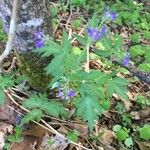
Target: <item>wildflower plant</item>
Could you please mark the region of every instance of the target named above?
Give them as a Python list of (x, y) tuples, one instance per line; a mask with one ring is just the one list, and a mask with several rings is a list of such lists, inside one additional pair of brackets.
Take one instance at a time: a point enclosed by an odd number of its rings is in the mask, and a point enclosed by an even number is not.
[[(89, 67), (90, 55), (90, 47), (94, 47), (95, 45), (99, 45), (97, 49), (98, 50), (94, 49), (94, 51), (97, 55), (105, 57), (114, 55), (116, 54), (120, 56), (120, 61), (122, 61), (124, 56), (121, 50), (122, 47), (121, 38), (117, 35), (113, 37), (109, 34), (109, 29), (107, 26), (107, 22), (116, 20), (117, 14), (110, 11), (105, 13), (100, 23), (99, 19), (95, 13), (91, 19), (90, 19), (85, 30), (86, 36), (82, 37), (77, 35), (75, 37), (81, 44), (82, 51), (80, 48), (73, 49), (75, 48), (71, 45), (71, 40), (65, 31), (63, 31), (62, 42), (58, 43), (51, 39), (41, 46), (38, 42), (42, 35), (41, 32), (35, 34), (35, 38), (37, 43), (38, 43), (34, 52), (41, 54), (41, 57), (46, 57), (53, 56), (53, 58), (50, 62), (45, 69), (47, 75), (54, 76), (49, 85), (50, 89), (56, 89), (56, 98), (64, 101), (72, 103), (75, 110), (75, 115), (82, 118), (88, 125), (90, 131), (92, 131), (96, 122), (102, 114), (110, 108), (110, 101), (114, 92), (123, 99), (127, 100), (128, 96), (126, 95), (127, 91), (126, 87), (128, 84), (126, 80), (117, 76), (117, 71), (113, 71), (110, 73), (101, 72), (100, 70), (91, 70)], [(83, 64), (85, 65), (83, 69)], [(62, 110), (62, 104), (61, 107)]]

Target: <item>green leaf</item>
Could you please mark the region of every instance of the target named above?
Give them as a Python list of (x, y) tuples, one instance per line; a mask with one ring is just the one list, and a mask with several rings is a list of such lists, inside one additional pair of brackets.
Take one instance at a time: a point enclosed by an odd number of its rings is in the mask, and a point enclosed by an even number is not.
[(22, 124), (25, 124), (30, 122), (31, 121), (35, 121), (39, 122), (41, 119), (43, 115), (43, 112), (39, 109), (34, 109), (28, 113), (27, 114), (22, 120), (22, 122), (21, 120)]
[(76, 142), (77, 143), (78, 142), (78, 138), (79, 134), (77, 130), (73, 130), (75, 131), (71, 131), (67, 133), (67, 139), (70, 141)]
[(61, 76), (64, 72), (64, 64), (66, 57), (67, 59), (66, 55), (65, 55), (61, 54), (63, 55), (59, 55), (54, 58), (48, 65), (45, 69), (48, 75), (49, 74), (50, 74), (54, 76)]
[(140, 133), (140, 138), (146, 140), (150, 140), (150, 125), (149, 124), (145, 124), (147, 125), (143, 125), (145, 126), (139, 129)]
[(125, 79), (117, 77), (113, 79), (108, 83), (107, 91), (108, 93), (109, 98), (110, 97), (112, 97), (113, 93), (116, 93), (117, 95), (122, 97), (123, 99), (128, 100), (127, 92), (128, 92), (126, 87), (128, 83)]
[(98, 27), (98, 26), (100, 22), (100, 20), (99, 20), (96, 12), (89, 21), (88, 23), (88, 27)]
[(132, 42), (137, 43), (139, 42), (140, 38), (141, 37), (137, 34), (132, 34), (130, 37)]
[(43, 57), (47, 57), (53, 55), (55, 56), (59, 54), (64, 53), (64, 51), (62, 47), (58, 44), (55, 42), (51, 40), (49, 40), (43, 48), (37, 49), (35, 49), (32, 51), (43, 55), (41, 56)]
[(102, 108), (97, 100), (98, 99), (96, 99), (93, 97), (87, 94), (85, 96), (80, 99), (76, 105), (77, 109), (77, 116), (81, 117), (85, 120), (83, 121), (87, 121), (88, 126), (91, 132), (93, 129), (95, 124), (98, 119), (99, 116), (104, 112), (103, 108)]
[(13, 76), (7, 75), (2, 75), (4, 76), (0, 75), (0, 88), (2, 89), (6, 89), (6, 88), (14, 85)]
[(123, 41), (121, 36), (117, 35), (115, 35), (114, 39), (115, 37), (114, 41), (116, 41), (114, 43), (116, 44), (113, 45), (114, 49), (114, 51), (118, 51), (122, 50), (123, 45)]
[(52, 18), (56, 17), (58, 12), (58, 7), (54, 5), (50, 8), (50, 13)]
[(71, 4), (77, 6), (81, 6), (85, 5), (86, 0), (71, 0)]
[(138, 66), (141, 70), (147, 71), (145, 72), (150, 72), (150, 63), (143, 63)]
[(71, 50), (71, 39), (69, 39), (69, 37), (67, 33), (68, 32), (63, 31), (62, 43), (62, 47), (65, 51), (65, 52), (69, 54), (69, 53)]
[(125, 143), (126, 146), (129, 147), (133, 146), (133, 141), (132, 137), (130, 137), (126, 139), (124, 143)]
[(3, 90), (1, 88), (0, 91), (0, 106), (4, 104), (5, 100), (5, 94)]
[(53, 101), (49, 101), (51, 102), (43, 103), (43, 106), (42, 104), (41, 109), (47, 113), (47, 114), (58, 117), (59, 116), (66, 116), (66, 112), (62, 104), (58, 102)]
[(149, 40), (150, 40), (150, 31), (145, 31), (143, 32), (144, 38), (145, 38)]
[(120, 125), (116, 125), (113, 127), (113, 131), (118, 132), (121, 128), (121, 126)]
[(139, 56), (144, 54), (144, 51), (141, 45), (134, 45), (136, 46), (131, 46), (130, 51), (131, 57), (134, 57)]
[(85, 46), (87, 45), (87, 39), (84, 37), (78, 36), (80, 35), (75, 35), (75, 37), (79, 42), (81, 44)]
[(85, 83), (83, 84), (82, 84), (79, 90), (82, 95), (86, 94), (84, 93), (88, 94), (93, 97), (101, 98), (102, 100), (106, 98), (105, 97), (104, 89), (98, 85), (93, 83)]
[(120, 129), (116, 134), (116, 136), (119, 141), (123, 141), (128, 137), (128, 133), (123, 129)]
[(54, 100), (49, 101), (45, 95), (40, 94), (38, 95), (34, 95), (32, 96), (23, 103), (23, 104), (26, 108), (33, 109), (37, 108), (38, 109), (42, 110), (46, 113), (50, 115), (57, 116), (66, 116), (66, 112), (62, 104), (58, 102), (57, 102)]

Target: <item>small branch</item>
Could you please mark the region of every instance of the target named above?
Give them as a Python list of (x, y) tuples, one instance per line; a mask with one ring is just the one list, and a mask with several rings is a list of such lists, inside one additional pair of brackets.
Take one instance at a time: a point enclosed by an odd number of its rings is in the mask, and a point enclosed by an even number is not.
[(143, 81), (148, 84), (150, 85), (150, 72), (147, 72), (139, 70), (138, 68), (133, 65), (129, 64), (130, 65), (126, 66), (116, 58), (110, 58), (109, 60), (118, 65), (124, 68), (134, 75), (138, 77), (141, 81)]
[(10, 23), (10, 27), (8, 37), (8, 39), (5, 50), (4, 51), (1, 55), (0, 58), (0, 74), (2, 71), (2, 64), (3, 60), (7, 57), (10, 52), (11, 52), (13, 43), (15, 36), (15, 32), (17, 27), (18, 15), (20, 3), (20, 0), (14, 0), (12, 10), (12, 14)]
[(12, 61), (11, 66), (8, 68), (9, 69), (4, 72), (9, 73), (15, 68), (15, 66), (17, 61), (17, 57), (14, 57)]
[[(139, 80), (143, 81), (149, 85), (150, 85), (150, 72), (147, 72), (139, 70), (138, 68), (133, 65), (129, 64), (128, 66), (125, 65), (121, 62), (120, 61), (117, 57), (103, 57), (105, 58), (112, 62), (113, 63), (114, 63), (124, 68), (134, 75), (135, 76), (139, 78)], [(96, 52), (99, 50), (94, 50), (93, 52), (98, 55), (101, 56)]]

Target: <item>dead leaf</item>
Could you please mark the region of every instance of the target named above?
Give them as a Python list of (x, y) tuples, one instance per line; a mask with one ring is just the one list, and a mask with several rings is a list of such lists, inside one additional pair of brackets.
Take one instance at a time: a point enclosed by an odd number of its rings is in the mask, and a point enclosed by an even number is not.
[(148, 118), (150, 115), (150, 106), (145, 107), (147, 108), (137, 111), (132, 111), (131, 114), (132, 118), (136, 120), (142, 120)]
[(53, 150), (64, 150), (68, 145), (67, 141), (65, 140), (66, 139), (61, 137), (57, 135), (53, 137), (50, 139), (54, 141), (54, 145), (53, 143), (52, 146)]
[(71, 129), (75, 129), (80, 133), (81, 133), (82, 136), (86, 138), (88, 137), (88, 126), (86, 124), (80, 123), (69, 123), (69, 125), (68, 125)]
[(4, 148), (2, 147), (6, 144), (5, 143), (6, 134), (11, 133), (13, 130), (13, 126), (10, 124), (3, 122), (1, 122), (0, 125), (0, 150)]
[(131, 110), (132, 104), (130, 101), (124, 101), (124, 104), (125, 108), (127, 111), (128, 112)]
[(5, 135), (1, 130), (0, 132), (0, 150), (2, 150), (5, 144)]
[(11, 148), (11, 150), (36, 150), (36, 148), (34, 147), (36, 147), (39, 140), (40, 139), (33, 136), (25, 136), (23, 141), (20, 143), (14, 143)]
[(12, 105), (10, 100), (6, 99), (5, 102), (5, 104), (4, 105), (0, 107), (0, 120), (4, 120), (12, 124), (15, 124), (16, 123), (16, 119), (17, 113), (6, 105), (10, 105), (11, 106)]
[(34, 125), (29, 127), (31, 128), (30, 129), (26, 131), (23, 132), (23, 135), (27, 135), (30, 136), (28, 135), (38, 137), (40, 138), (42, 137), (47, 133), (51, 134), (49, 132), (49, 131), (42, 127), (38, 125)]
[(136, 141), (136, 142), (138, 145), (140, 149), (141, 150), (150, 150), (150, 142), (142, 142)]
[(115, 133), (111, 131), (104, 128), (100, 128), (100, 135), (102, 132), (102, 135), (100, 139), (101, 142), (105, 145), (110, 145), (113, 141), (115, 138)]

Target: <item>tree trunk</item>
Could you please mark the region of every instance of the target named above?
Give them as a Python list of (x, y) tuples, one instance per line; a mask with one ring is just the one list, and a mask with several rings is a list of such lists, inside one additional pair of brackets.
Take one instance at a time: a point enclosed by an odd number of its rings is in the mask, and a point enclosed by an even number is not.
[[(27, 76), (29, 80), (29, 84), (36, 90), (43, 92), (46, 90), (49, 80), (50, 82), (50, 77), (47, 77), (44, 72), (44, 68), (50, 60), (48, 59), (50, 58), (44, 59), (46, 58), (42, 59), (41, 58), (38, 54), (31, 52), (33, 51), (31, 50), (35, 48), (34, 33), (38, 31), (42, 31), (46, 36), (51, 35), (52, 31), (50, 20), (49, 7), (49, 0), (21, 0), (19, 15), (18, 25), (16, 33), (16, 36), (14, 40), (14, 46), (17, 52), (17, 56), (19, 56), (19, 59), (21, 66), (20, 66), (23, 73)], [(11, 20), (11, 15), (13, 0), (0, 0), (0, 17), (4, 23), (4, 29), (7, 33), (9, 29), (10, 18)]]

